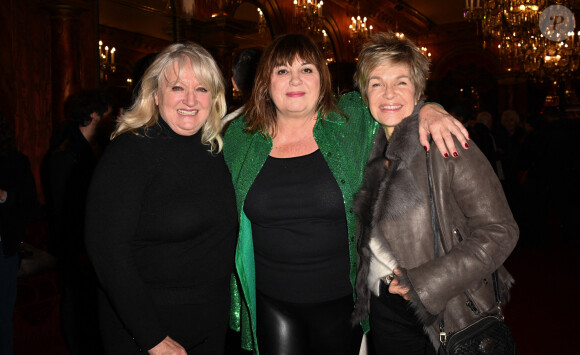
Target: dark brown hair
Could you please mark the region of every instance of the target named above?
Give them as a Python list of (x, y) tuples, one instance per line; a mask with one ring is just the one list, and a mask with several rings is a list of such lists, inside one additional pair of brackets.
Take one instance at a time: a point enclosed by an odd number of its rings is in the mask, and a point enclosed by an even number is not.
[(324, 119), (332, 111), (337, 111), (336, 99), (332, 93), (331, 76), (324, 57), (318, 46), (310, 37), (300, 34), (286, 34), (278, 37), (266, 48), (259, 63), (252, 94), (247, 104), (245, 120), (247, 124), (246, 130), (251, 133), (260, 132), (274, 135), (276, 127), (276, 108), (269, 94), (272, 73), (276, 68), (283, 65), (290, 65), (297, 59), (313, 64), (320, 73), (320, 92), (317, 109)]

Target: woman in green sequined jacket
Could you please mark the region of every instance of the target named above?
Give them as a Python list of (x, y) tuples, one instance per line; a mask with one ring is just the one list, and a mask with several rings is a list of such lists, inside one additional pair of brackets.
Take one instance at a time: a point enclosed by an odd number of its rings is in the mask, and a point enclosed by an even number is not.
[[(240, 225), (236, 257), (237, 277), (232, 280), (232, 296), (231, 327), (242, 332), (242, 348), (259, 353), (257, 348), (264, 354), (357, 354), (360, 346), (361, 327), (350, 327), (350, 316), (353, 310), (356, 267), (355, 217), (351, 209), (354, 194), (359, 189), (377, 125), (357, 92), (343, 96), (338, 109), (331, 90), (330, 75), (323, 56), (315, 43), (306, 36), (291, 34), (279, 37), (265, 50), (258, 68), (254, 88), (244, 116), (232, 122), (225, 134), (224, 156), (231, 172), (236, 194)], [(426, 105), (426, 115), (433, 120), (435, 142), (443, 145), (442, 154), (447, 154), (443, 141), (455, 134), (467, 134), (452, 120), (441, 120), (441, 110), (435, 105)], [(449, 146), (449, 152), (456, 153), (454, 146)]]

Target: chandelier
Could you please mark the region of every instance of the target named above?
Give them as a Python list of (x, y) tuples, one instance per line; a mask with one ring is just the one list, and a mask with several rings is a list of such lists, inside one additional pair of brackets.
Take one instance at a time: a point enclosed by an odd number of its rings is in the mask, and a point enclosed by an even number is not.
[(293, 20), (297, 27), (314, 36), (322, 35), (322, 31), (324, 27), (323, 22), (323, 1), (313, 0), (293, 0)]
[(355, 57), (355, 60), (358, 60), (358, 55), (360, 52), (364, 43), (369, 39), (372, 34), (373, 29), (372, 25), (367, 26), (367, 17), (360, 17), (360, 4), (357, 0), (356, 9), (356, 16), (351, 16), (351, 22), (348, 29), (349, 37), (348, 41)]
[(580, 64), (580, 52), (578, 42), (579, 33), (569, 32), (567, 40), (558, 42), (547, 39), (542, 35), (538, 38), (534, 39), (533, 47), (527, 49), (524, 58), (523, 68), (525, 72), (530, 74), (535, 78), (541, 81), (548, 79), (554, 79), (570, 77), (576, 77)]
[(351, 23), (348, 30), (349, 36), (348, 42), (356, 57), (362, 48), (363, 44), (369, 39), (372, 34), (373, 26), (367, 26), (367, 18), (365, 17), (361, 18), (360, 14), (355, 17), (351, 17)]
[(481, 6), (480, 5), (480, 1), (478, 0), (474, 3), (474, 1), (472, 0), (466, 0), (466, 4), (464, 12), (464, 18), (465, 18), (469, 21), (477, 21), (482, 19), (483, 17), (483, 10)]
[[(478, 27), (484, 39), (484, 47), (497, 52), (501, 63), (509, 71), (519, 71), (527, 73), (532, 77), (541, 80), (576, 75), (579, 65), (579, 56), (578, 35), (572, 30), (560, 38), (546, 38), (541, 30), (540, 22), (543, 12), (551, 9), (553, 4), (568, 9), (573, 5), (573, 1), (569, 0), (552, 1), (544, 0), (466, 0), (465, 19), (479, 23)], [(551, 24), (555, 27), (559, 20), (554, 17), (550, 17)]]
[(110, 48), (110, 50), (108, 46), (103, 46), (103, 42), (99, 40), (98, 44), (99, 54), (99, 58), (100, 78), (101, 82), (107, 82), (110, 74), (115, 72), (116, 68), (115, 61), (115, 54), (116, 50), (115, 47)]

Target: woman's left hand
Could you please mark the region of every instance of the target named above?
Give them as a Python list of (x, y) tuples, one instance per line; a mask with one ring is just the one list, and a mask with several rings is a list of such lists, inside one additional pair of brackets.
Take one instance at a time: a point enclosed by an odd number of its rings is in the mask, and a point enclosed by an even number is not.
[(148, 355), (187, 355), (187, 353), (183, 347), (176, 341), (171, 338), (172, 337), (167, 336), (167, 337), (153, 348), (148, 351)]
[(401, 286), (397, 277), (403, 276), (400, 270), (396, 269), (393, 271), (396, 276), (391, 282), (389, 285), (388, 291), (392, 294), (397, 294), (404, 298), (405, 300), (409, 301), (410, 299), (408, 295), (409, 291), (410, 291), (408, 288)]
[(469, 133), (462, 123), (449, 114), (448, 112), (437, 104), (430, 103), (425, 105), (420, 109), (419, 118), (419, 138), (422, 145), (429, 151), (430, 146), (428, 136), (430, 134), (442, 155), (447, 158), (451, 156), (456, 157), (458, 156), (457, 150), (454, 143), (453, 135), (457, 138), (464, 149), (468, 149), (468, 145)]

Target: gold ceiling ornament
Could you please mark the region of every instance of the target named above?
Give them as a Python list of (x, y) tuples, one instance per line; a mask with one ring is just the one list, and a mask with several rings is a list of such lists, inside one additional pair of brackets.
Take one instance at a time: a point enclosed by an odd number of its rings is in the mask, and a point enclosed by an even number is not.
[(579, 67), (579, 55), (578, 34), (574, 32), (575, 21), (572, 9), (574, 0), (466, 0), (464, 15), (466, 20), (477, 22), (478, 28), (484, 39), (484, 47), (498, 53), (502, 65), (509, 71), (519, 71), (527, 73), (533, 78), (541, 80), (569, 76), (575, 76)]

